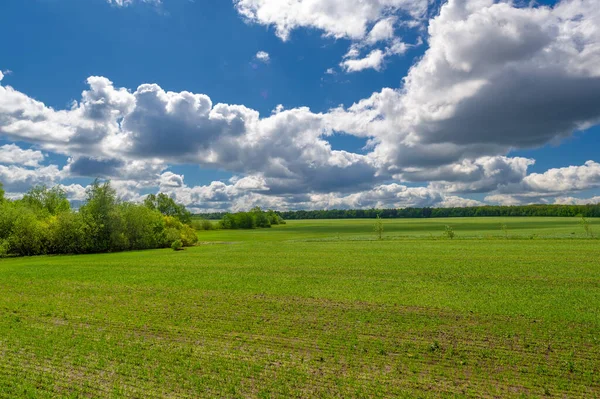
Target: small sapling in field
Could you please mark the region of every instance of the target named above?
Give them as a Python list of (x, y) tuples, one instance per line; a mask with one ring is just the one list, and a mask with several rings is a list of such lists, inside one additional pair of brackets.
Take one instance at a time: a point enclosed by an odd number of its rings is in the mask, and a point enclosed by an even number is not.
[(506, 239), (508, 239), (509, 238), (508, 233), (508, 226), (504, 223), (503, 222), (500, 226), (500, 228), (503, 232)]
[(382, 240), (384, 230), (383, 221), (378, 214), (374, 225), (374, 230), (379, 240)]
[(587, 237), (592, 238), (594, 238), (594, 236), (589, 220), (582, 215), (580, 215), (580, 223), (584, 229), (585, 232)]
[(455, 233), (452, 227), (448, 225), (445, 226), (444, 237), (445, 237), (449, 239), (453, 239), (455, 237)]

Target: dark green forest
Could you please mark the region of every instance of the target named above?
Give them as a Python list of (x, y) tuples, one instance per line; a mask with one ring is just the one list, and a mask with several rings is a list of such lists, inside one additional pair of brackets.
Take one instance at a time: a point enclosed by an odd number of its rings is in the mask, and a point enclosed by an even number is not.
[[(376, 218), (378, 215), (382, 218), (436, 218), (459, 217), (571, 217), (579, 216), (590, 217), (600, 217), (600, 204), (590, 205), (551, 205), (542, 204), (538, 205), (508, 206), (489, 206), (445, 208), (428, 208), (380, 209), (332, 210), (294, 211), (274, 212), (286, 220), (335, 219)], [(194, 216), (212, 220), (221, 220), (227, 213), (208, 213)]]
[[(194, 215), (193, 220), (193, 224), (200, 230), (207, 230), (216, 228), (221, 229), (246, 229), (269, 228), (273, 225), (285, 224), (285, 221), (280, 214), (271, 210), (267, 211), (263, 211), (260, 207), (256, 207), (248, 212), (227, 213), (219, 214)], [(220, 220), (215, 226), (207, 220)]]

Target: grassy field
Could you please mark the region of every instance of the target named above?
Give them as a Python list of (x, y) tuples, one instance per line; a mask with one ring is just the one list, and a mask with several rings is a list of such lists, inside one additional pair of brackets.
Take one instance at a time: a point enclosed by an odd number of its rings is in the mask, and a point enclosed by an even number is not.
[[(372, 220), (295, 221), (268, 230), (200, 232), (201, 245), (179, 252), (164, 250), (95, 255), (25, 258), (0, 260), (0, 398), (159, 397), (283, 397), (415, 397), (515, 397), (600, 398), (600, 239), (587, 239), (577, 219), (548, 218), (384, 220), (384, 240), (375, 240)], [(453, 226), (456, 239), (441, 239), (445, 224)]]

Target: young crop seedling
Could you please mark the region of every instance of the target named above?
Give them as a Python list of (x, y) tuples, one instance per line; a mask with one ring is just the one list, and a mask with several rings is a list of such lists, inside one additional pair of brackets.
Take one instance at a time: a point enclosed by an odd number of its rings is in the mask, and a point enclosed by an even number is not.
[(505, 223), (501, 223), (503, 224), (500, 224), (500, 228), (503, 232), (506, 239), (508, 239), (509, 238), (508, 233), (508, 228), (506, 224)]
[(592, 238), (594, 238), (594, 236), (590, 223), (590, 221), (582, 215), (580, 215), (580, 223), (584, 229), (585, 232), (587, 237)]
[(452, 227), (448, 225), (445, 226), (444, 237), (445, 237), (449, 239), (453, 239), (455, 237), (455, 233)]
[(374, 225), (374, 230), (378, 239), (382, 241), (384, 229), (383, 222), (383, 221), (378, 214)]

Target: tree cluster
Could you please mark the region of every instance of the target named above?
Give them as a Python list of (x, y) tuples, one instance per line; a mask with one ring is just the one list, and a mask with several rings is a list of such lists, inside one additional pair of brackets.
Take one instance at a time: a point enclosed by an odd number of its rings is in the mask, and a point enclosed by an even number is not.
[(188, 212), (166, 195), (153, 196), (143, 205), (120, 201), (109, 182), (102, 183), (95, 181), (88, 189), (85, 204), (77, 211), (72, 210), (64, 192), (58, 187), (49, 189), (44, 186), (33, 187), (21, 200), (10, 201), (5, 199), (0, 183), (0, 256), (27, 256), (45, 254), (73, 254), (111, 252), (171, 247), (174, 241), (181, 241), (182, 246), (193, 246), (198, 240), (195, 230), (188, 224), (192, 217)]
[(285, 224), (285, 222), (281, 216), (275, 212), (271, 210), (265, 212), (259, 207), (255, 207), (250, 212), (226, 213), (218, 223), (218, 227), (222, 229), (246, 229), (269, 228), (273, 225)]

